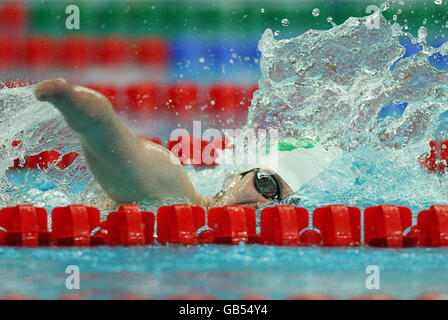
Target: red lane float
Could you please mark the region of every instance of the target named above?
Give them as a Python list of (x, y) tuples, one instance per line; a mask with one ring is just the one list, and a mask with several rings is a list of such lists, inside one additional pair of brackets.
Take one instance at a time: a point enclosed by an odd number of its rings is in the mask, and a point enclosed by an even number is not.
[(140, 40), (135, 44), (136, 50), (136, 61), (143, 65), (154, 66), (162, 66), (166, 65), (168, 61), (169, 51), (168, 45), (164, 39), (152, 38), (145, 38)]
[(127, 295), (115, 297), (110, 300), (152, 300), (151, 298), (138, 294), (125, 294)]
[(27, 20), (27, 9), (21, 1), (7, 1), (9, 2), (4, 2), (0, 4), (0, 27), (8, 31), (19, 31), (23, 30), (26, 26)]
[(73, 69), (82, 69), (88, 66), (92, 62), (90, 54), (91, 46), (88, 37), (78, 36), (66, 38), (62, 46), (62, 65), (68, 68)]
[[(49, 69), (56, 67), (64, 67), (72, 70), (89, 66), (94, 63), (108, 67), (120, 66), (128, 62), (144, 66), (159, 67), (167, 66), (169, 56), (168, 51), (168, 45), (163, 39), (142, 39), (135, 42), (125, 38), (115, 37), (110, 37), (97, 39), (78, 35), (62, 39), (54, 38), (41, 35), (36, 35), (28, 38), (23, 42), (14, 38), (6, 37), (2, 37), (2, 46), (0, 49), (0, 64), (4, 64), (5, 67), (14, 67), (25, 61), (30, 68)], [(3, 24), (10, 24), (7, 19), (1, 18), (5, 14), (0, 6), (0, 27)]]
[[(195, 118), (216, 124), (220, 123), (224, 127), (229, 127), (247, 117), (247, 113), (255, 87), (247, 87), (225, 84), (217, 84), (210, 89), (202, 87), (195, 83), (181, 83), (171, 84), (166, 87), (159, 84), (143, 81), (141, 82), (133, 83), (126, 87), (117, 86), (112, 83), (88, 83), (84, 85), (103, 94), (113, 105), (115, 110), (119, 112), (134, 114), (146, 113), (153, 117), (158, 116), (157, 112), (167, 112), (171, 115), (175, 114), (177, 121), (189, 122)], [(61, 51), (56, 55), (62, 57), (62, 61), (55, 61), (54, 54), (49, 51), (54, 46), (54, 40), (40, 37), (31, 38), (28, 42), (26, 47), (29, 52), (30, 58), (28, 64), (40, 69), (48, 64), (59, 64), (71, 69), (81, 69), (91, 64), (93, 54), (88, 38), (78, 36), (67, 39), (59, 45)], [(8, 45), (8, 39), (6, 39), (5, 45), (0, 48), (0, 66), (5, 65), (6, 67), (16, 60), (16, 53), (17, 49)], [(30, 82), (18, 79), (13, 85), (4, 84), (8, 87), (24, 86)], [(208, 103), (209, 107), (203, 111), (200, 107)]]
[(418, 299), (416, 300), (448, 300), (448, 295), (441, 293), (437, 293), (437, 292), (435, 293), (425, 293), (416, 298)]
[(197, 235), (198, 243), (202, 244), (213, 243), (214, 241), (214, 230), (210, 229), (206, 229), (204, 230), (203, 230)]
[(164, 206), (159, 208), (157, 212), (157, 239), (160, 244), (166, 244), (170, 243), (188, 245), (193, 245), (199, 242), (196, 233), (201, 227), (205, 226), (205, 212), (203, 208), (198, 206), (182, 205), (172, 205), (170, 206)]
[[(51, 151), (44, 151), (36, 155), (25, 156), (23, 164), (20, 164), (20, 159), (15, 159), (13, 166), (9, 168), (10, 170), (19, 169), (48, 169), (50, 164), (54, 164), (58, 167), (62, 169), (66, 168), (72, 164), (75, 159), (80, 155), (75, 152), (71, 152), (61, 157), (61, 154), (57, 151), (53, 150)], [(62, 159), (59, 161), (57, 160)]]
[(125, 63), (129, 57), (128, 54), (128, 43), (125, 39), (117, 37), (112, 37), (110, 38), (106, 38), (102, 39), (98, 42), (97, 53), (98, 58), (101, 63), (111, 66), (117, 66)]
[(419, 246), (421, 237), (421, 232), (417, 225), (413, 226), (412, 226), (409, 231), (403, 238), (403, 247), (414, 247)]
[(100, 225), (100, 213), (98, 209), (93, 207), (87, 207), (83, 205), (71, 205), (66, 207), (60, 207), (53, 209), (51, 218), (52, 220), (52, 241), (54, 245), (77, 246), (86, 246), (90, 245), (91, 232)]
[(433, 140), (429, 142), (431, 149), (429, 156), (425, 155), (420, 156), (419, 160), (421, 167), (426, 168), (430, 172), (439, 173), (437, 174), (442, 174), (448, 166), (448, 140), (436, 141)]
[(157, 94), (159, 89), (156, 85), (151, 83), (142, 82), (140, 83), (136, 83), (129, 86), (126, 91), (128, 102), (129, 110), (130, 112), (147, 113), (152, 113), (157, 111)]
[(412, 213), (409, 208), (392, 205), (381, 205), (379, 206), (366, 208), (364, 212), (364, 235), (365, 243), (371, 246), (382, 247), (389, 247), (398, 248), (403, 247), (404, 242), (403, 232), (406, 228), (410, 227), (412, 223)]
[[(260, 235), (256, 231), (256, 212), (253, 208), (236, 205), (212, 208), (208, 212), (208, 226), (206, 223), (204, 207), (178, 204), (159, 208), (157, 216), (157, 237), (160, 244), (170, 243), (188, 245), (211, 243), (221, 244), (256, 243), (272, 245), (298, 245), (349, 246), (360, 245), (360, 209), (339, 205), (333, 205), (313, 210), (313, 228), (319, 228), (320, 232), (308, 227), (308, 213), (307, 209), (285, 205), (279, 205), (262, 209), (260, 216)], [(0, 210), (0, 244), (31, 246), (55, 244), (80, 246), (95, 245), (138, 245), (154, 243), (155, 215), (151, 212), (141, 211), (138, 205), (121, 205), (117, 211), (109, 213), (106, 220), (101, 222), (98, 209), (79, 205), (55, 208), (52, 213), (52, 233), (48, 232), (46, 210), (28, 205), (19, 205)], [(409, 233), (404, 236), (403, 231), (411, 226), (411, 212), (408, 208), (391, 205), (381, 205), (376, 207), (366, 208), (364, 224), (365, 243), (372, 246), (397, 248), (414, 246), (429, 247), (448, 246), (448, 205), (436, 205), (419, 213), (417, 225), (411, 227)]]
[(5, 231), (0, 232), (1, 243), (6, 245), (21, 246), (29, 246), (48, 245), (50, 242), (50, 233), (48, 232), (47, 215), (47, 211), (43, 208), (39, 208), (29, 205), (19, 205), (12, 207), (4, 208), (0, 210), (0, 225)]
[(418, 214), (417, 227), (419, 231), (419, 240), (418, 242), (420, 246), (429, 247), (435, 247), (448, 246), (448, 205), (434, 205), (428, 210), (423, 210)]
[(300, 241), (301, 245), (308, 246), (321, 246), (322, 244), (322, 236), (318, 231), (311, 229), (306, 229), (305, 231), (304, 229), (300, 236)]
[(319, 229), (322, 235), (324, 246), (356, 246), (361, 244), (361, 232), (360, 228), (361, 214), (360, 209), (355, 207), (350, 207), (343, 205), (331, 205), (329, 206), (315, 209), (313, 213), (313, 226)]
[(107, 229), (108, 231), (107, 224), (107, 220), (101, 222), (99, 228), (94, 229), (91, 233), (90, 240), (90, 246), (96, 246), (107, 245), (106, 241), (107, 237)]
[(196, 84), (192, 83), (180, 83), (172, 85), (168, 88), (167, 95), (168, 100), (167, 105), (171, 112), (175, 112), (182, 118), (186, 120), (190, 120), (199, 112), (198, 108), (199, 88)]
[(304, 208), (295, 207), (290, 205), (279, 205), (272, 207), (267, 207), (261, 211), (260, 222), (260, 233), (261, 243), (273, 245), (299, 245), (300, 241), (300, 232), (309, 225), (309, 216), (308, 211)]
[(208, 212), (208, 225), (213, 231), (213, 242), (223, 244), (237, 244), (241, 242), (250, 243), (255, 243), (259, 242), (259, 237), (256, 232), (256, 213), (254, 208), (235, 205), (228, 205), (230, 206), (211, 208)]
[(126, 205), (121, 205), (117, 211), (108, 213), (106, 227), (107, 229), (106, 244), (111, 245), (122, 245), (127, 246), (149, 244), (153, 243), (154, 226), (155, 218), (153, 212), (141, 211), (138, 205), (133, 205), (130, 204)]
[(239, 111), (242, 95), (242, 90), (236, 85), (228, 83), (222, 83), (220, 84), (216, 84), (211, 87), (209, 93), (210, 102), (214, 101), (210, 105), (210, 110), (214, 112), (219, 111), (224, 111), (228, 110), (233, 111)]
[(26, 62), (28, 67), (36, 69), (40, 69), (49, 68), (53, 67), (55, 63), (55, 44), (53, 39), (47, 37), (41, 36), (34, 36), (29, 38), (26, 44), (25, 49), (25, 56)]
[(85, 296), (81, 294), (63, 294), (57, 299), (60, 300), (83, 300), (87, 299), (86, 296)]
[(2, 44), (0, 47), (0, 66), (3, 70), (8, 69), (13, 69), (14, 66), (17, 62), (17, 56), (16, 52), (18, 51), (17, 45), (13, 39), (6, 37), (2, 35), (1, 37), (0, 35), (0, 43)]
[(116, 111), (122, 111), (122, 107), (120, 99), (121, 91), (115, 86), (111, 84), (101, 83), (97, 83), (93, 84), (87, 84), (86, 87), (90, 88), (104, 95), (111, 103)]
[(18, 294), (9, 294), (1, 296), (0, 295), (0, 300), (38, 300), (38, 298), (31, 296), (24, 295)]
[(220, 123), (221, 121), (226, 124), (234, 123), (236, 124), (240, 123), (240, 115), (243, 108), (242, 101), (242, 90), (238, 86), (231, 84), (223, 83), (214, 85), (210, 88), (209, 95), (209, 105), (207, 109), (208, 113), (215, 116), (219, 115), (219, 118), (212, 118), (213, 122)]

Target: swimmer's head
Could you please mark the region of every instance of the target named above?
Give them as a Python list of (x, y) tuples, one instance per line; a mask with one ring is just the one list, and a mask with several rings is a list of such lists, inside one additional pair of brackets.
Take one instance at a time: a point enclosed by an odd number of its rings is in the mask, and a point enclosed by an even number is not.
[[(240, 174), (234, 175), (227, 179), (224, 185), (223, 191), (219, 192), (211, 201), (209, 205), (215, 207), (236, 204), (258, 208), (284, 199), (300, 189), (304, 185), (316, 177), (328, 167), (330, 162), (341, 157), (342, 151), (338, 148), (325, 149), (322, 147), (312, 144), (306, 139), (294, 139), (294, 143), (288, 142), (280, 143), (278, 147), (278, 152), (276, 157), (262, 157), (255, 162), (247, 164)], [(228, 151), (233, 154), (233, 149)]]
[(210, 202), (210, 207), (218, 207), (228, 205), (242, 205), (252, 207), (256, 209), (272, 203), (278, 202), (292, 194), (292, 190), (285, 180), (272, 170), (265, 168), (255, 168), (236, 175), (232, 175), (225, 181), (223, 190), (216, 195)]

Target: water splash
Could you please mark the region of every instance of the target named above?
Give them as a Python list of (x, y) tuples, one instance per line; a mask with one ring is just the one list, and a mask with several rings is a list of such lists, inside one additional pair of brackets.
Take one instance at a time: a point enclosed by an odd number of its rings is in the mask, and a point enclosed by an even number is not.
[[(301, 198), (301, 205), (312, 208), (324, 204), (339, 202), (362, 207), (386, 202), (407, 205), (414, 208), (426, 207), (430, 204), (448, 202), (446, 177), (429, 174), (420, 168), (417, 159), (424, 151), (429, 151), (428, 143), (435, 135), (439, 138), (447, 137), (448, 120), (442, 114), (447, 111), (447, 73), (430, 66), (430, 59), (437, 52), (425, 44), (426, 32), (422, 28), (418, 40), (403, 31), (399, 24), (389, 24), (382, 15), (395, 1), (387, 1), (379, 10), (379, 28), (366, 28), (366, 21), (374, 17), (350, 18), (344, 23), (325, 31), (311, 30), (294, 39), (276, 40), (271, 30), (266, 30), (260, 41), (262, 77), (250, 108), (248, 128), (277, 128), (282, 138), (308, 138), (319, 142), (324, 147), (340, 147), (344, 152), (343, 158), (333, 162), (327, 170), (299, 190), (290, 202)], [(75, 202), (101, 206), (102, 192), (87, 169), (84, 158), (79, 156), (69, 168), (62, 170), (54, 166), (31, 173), (10, 176), (8, 169), (16, 158), (23, 159), (25, 155), (36, 154), (44, 150), (57, 150), (64, 154), (71, 151), (82, 152), (75, 134), (67, 127), (59, 113), (51, 105), (39, 102), (34, 98), (31, 87), (0, 90), (0, 138), (4, 146), (0, 154), (0, 206), (21, 203), (32, 203), (50, 208)], [(201, 192), (209, 196), (216, 192), (216, 180), (203, 177), (218, 174), (218, 180), (224, 180), (224, 169), (220, 168), (211, 172), (190, 170), (189, 174)], [(414, 55), (407, 55), (398, 39), (406, 35), (420, 49)], [(448, 54), (448, 45), (444, 45), (436, 50), (441, 55)], [(12, 147), (13, 140), (23, 141), (20, 146)]]
[[(27, 203), (48, 208), (75, 203), (87, 203), (92, 200), (94, 194), (104, 196), (99, 187), (94, 181), (92, 176), (86, 168), (86, 162), (82, 155), (81, 146), (74, 132), (67, 126), (60, 113), (50, 104), (37, 101), (33, 93), (33, 86), (14, 88), (5, 88), (0, 90), (0, 139), (1, 143), (0, 162), (0, 206), (4, 206)], [(61, 169), (52, 163), (48, 168), (31, 171), (23, 170), (19, 172), (10, 169), (14, 164), (14, 159), (19, 159), (22, 166), (25, 161), (24, 156), (37, 154), (47, 150), (56, 150), (62, 155), (73, 151), (81, 154), (67, 169)]]
[[(445, 177), (429, 174), (421, 168), (417, 160), (422, 153), (429, 150), (428, 143), (441, 128), (439, 116), (448, 109), (448, 74), (431, 66), (430, 59), (437, 51), (426, 46), (426, 29), (420, 29), (418, 40), (403, 31), (398, 23), (391, 24), (380, 14), (391, 6), (394, 1), (388, 1), (371, 17), (351, 18), (329, 30), (310, 30), (295, 38), (276, 41), (270, 29), (265, 31), (259, 43), (262, 56), (260, 63), (262, 72), (258, 90), (254, 95), (248, 118), (247, 128), (277, 128), (282, 138), (308, 138), (319, 142), (325, 147), (337, 146), (344, 150), (344, 157), (332, 163), (329, 169), (299, 190), (297, 196), (302, 199), (301, 204), (310, 207), (339, 202), (363, 207), (383, 203), (395, 203), (417, 208), (425, 207), (431, 204), (448, 202), (448, 190)], [(405, 50), (400, 44), (399, 37), (409, 37), (414, 44), (420, 40), (421, 52), (404, 58)], [(376, 13), (378, 18), (378, 28), (368, 28), (365, 24), (375, 18)], [(436, 50), (443, 55), (448, 46), (444, 45)], [(446, 137), (447, 130), (442, 130), (441, 137)], [(387, 115), (388, 107), (396, 112)], [(397, 106), (402, 108), (397, 114)]]

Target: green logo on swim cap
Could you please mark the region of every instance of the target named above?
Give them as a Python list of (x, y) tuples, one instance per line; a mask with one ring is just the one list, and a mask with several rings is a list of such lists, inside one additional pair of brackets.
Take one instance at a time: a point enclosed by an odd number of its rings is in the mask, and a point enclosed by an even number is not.
[(279, 143), (278, 148), (279, 151), (291, 151), (296, 149), (299, 148), (309, 149), (314, 147), (315, 145), (315, 141), (309, 138), (288, 138), (281, 142)]

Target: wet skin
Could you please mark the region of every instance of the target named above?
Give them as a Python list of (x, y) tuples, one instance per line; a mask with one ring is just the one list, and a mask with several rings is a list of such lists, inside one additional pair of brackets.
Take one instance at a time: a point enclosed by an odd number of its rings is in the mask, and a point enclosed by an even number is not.
[[(266, 199), (256, 190), (253, 171), (245, 176), (236, 175), (227, 180), (223, 190), (211, 199), (204, 197), (197, 192), (191, 182), (186, 171), (178, 160), (174, 161), (169, 150), (155, 143), (141, 139), (133, 135), (115, 113), (111, 104), (106, 97), (95, 91), (70, 82), (61, 78), (57, 78), (43, 81), (37, 85), (34, 92), (37, 99), (53, 104), (61, 113), (67, 123), (79, 136), (89, 169), (106, 193), (117, 203), (130, 203), (151, 200), (173, 200), (181, 198), (195, 205), (206, 207), (211, 207), (235, 204), (247, 205), (256, 208), (272, 203), (272, 200)], [(281, 193), (280, 198), (284, 198), (293, 192), (282, 178), (276, 175), (279, 182)]]

